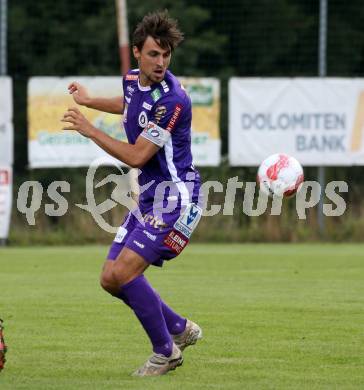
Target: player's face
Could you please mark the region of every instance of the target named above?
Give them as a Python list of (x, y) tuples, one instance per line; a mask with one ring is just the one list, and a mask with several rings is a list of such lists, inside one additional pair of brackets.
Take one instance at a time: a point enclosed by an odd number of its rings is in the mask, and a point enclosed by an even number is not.
[(164, 79), (165, 73), (169, 65), (171, 58), (171, 50), (161, 48), (156, 40), (149, 36), (148, 37), (143, 46), (141, 52), (135, 45), (133, 48), (134, 57), (137, 59), (139, 67), (140, 73), (140, 81), (141, 85), (146, 86), (156, 83), (160, 82)]

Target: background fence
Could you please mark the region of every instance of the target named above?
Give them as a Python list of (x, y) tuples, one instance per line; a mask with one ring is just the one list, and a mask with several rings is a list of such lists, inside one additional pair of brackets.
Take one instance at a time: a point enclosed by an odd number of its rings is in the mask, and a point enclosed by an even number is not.
[[(185, 76), (218, 76), (222, 82), (221, 111), (222, 154), (227, 154), (227, 79), (232, 76), (316, 76), (318, 72), (319, 0), (251, 0), (215, 1), (202, 0), (146, 1), (128, 0), (128, 16), (131, 33), (136, 23), (148, 11), (167, 8), (172, 16), (177, 17), (186, 38), (182, 46), (176, 51), (171, 68), (174, 73)], [(26, 85), (30, 76), (71, 76), (118, 75), (120, 71), (114, 1), (95, 0), (63, 1), (56, 4), (50, 0), (32, 2), (13, 0), (8, 2), (8, 74), (14, 81), (14, 113), (15, 139), (14, 194), (22, 182), (31, 179), (47, 183), (50, 179), (68, 180), (75, 183), (68, 200), (81, 202), (85, 174), (84, 170), (27, 170), (27, 148)], [(282, 217), (272, 217), (267, 214), (257, 218), (248, 218), (237, 208), (233, 217), (216, 216), (203, 224), (195, 236), (202, 240), (295, 240), (319, 238), (316, 222), (316, 209), (311, 210), (308, 221), (297, 221), (293, 203), (285, 204), (286, 211)], [(364, 5), (362, 1), (328, 0), (327, 76), (364, 77)], [(22, 216), (14, 208), (10, 238), (13, 243), (102, 241), (110, 240), (109, 236), (100, 231), (94, 223), (75, 209), (70, 217), (54, 219), (39, 211), (36, 226), (30, 229)], [(362, 202), (362, 167), (338, 168), (327, 168), (327, 180), (346, 180), (349, 184), (349, 192), (346, 196), (349, 207), (343, 217), (327, 220), (327, 238), (338, 240), (359, 240), (363, 239)], [(225, 161), (219, 169), (201, 169), (204, 180), (213, 178), (226, 182), (227, 178), (238, 175), (241, 180), (255, 180), (255, 168), (230, 168)], [(316, 178), (316, 169), (308, 167), (305, 171), (307, 180)], [(123, 211), (118, 210), (108, 218), (118, 219)]]

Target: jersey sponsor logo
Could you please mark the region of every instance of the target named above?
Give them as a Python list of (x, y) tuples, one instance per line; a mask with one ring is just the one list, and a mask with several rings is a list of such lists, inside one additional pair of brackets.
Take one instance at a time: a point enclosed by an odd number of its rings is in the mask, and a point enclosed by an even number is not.
[(161, 97), (161, 94), (158, 88), (156, 88), (151, 94), (151, 96), (154, 102), (158, 101)]
[(144, 128), (146, 127), (148, 123), (148, 119), (147, 115), (145, 111), (141, 111), (143, 112), (140, 112), (138, 119), (138, 123), (140, 127)]
[(170, 133), (156, 124), (152, 122), (148, 122), (148, 124), (144, 129), (140, 136), (142, 136), (150, 141), (160, 147), (163, 147), (164, 145), (168, 140), (170, 136)]
[(187, 225), (190, 225), (195, 221), (198, 214), (198, 209), (194, 210), (194, 208), (191, 208), (190, 211), (189, 215), (187, 217)]
[(139, 248), (144, 249), (145, 245), (135, 240), (133, 240), (133, 243), (139, 247)]
[(145, 108), (145, 109), (150, 111), (152, 109), (152, 105), (148, 104), (147, 102), (143, 102), (143, 103), (142, 107)]
[(153, 137), (157, 138), (155, 137), (160, 137), (160, 131), (156, 129), (151, 129), (150, 133)]
[(166, 82), (163, 80), (161, 83), (163, 89), (165, 93), (169, 92), (169, 88)]
[(127, 234), (128, 232), (128, 230), (122, 226), (118, 229), (118, 230), (116, 235), (114, 239), (114, 242), (119, 243), (121, 243)]
[(172, 131), (174, 128), (181, 114), (183, 107), (181, 104), (176, 104), (174, 111), (170, 120), (166, 128), (167, 131)]
[(157, 239), (156, 235), (151, 234), (151, 233), (146, 230), (143, 230), (143, 232), (150, 240), (155, 241), (156, 241), (156, 237)]
[(156, 124), (157, 124), (162, 120), (165, 115), (167, 111), (167, 108), (164, 106), (157, 106), (156, 111), (155, 109), (155, 114), (154, 116)]
[(153, 122), (149, 122), (146, 131), (146, 133), (150, 135), (155, 138), (157, 138), (161, 136), (161, 131), (162, 129), (157, 126), (155, 126)]
[(163, 228), (167, 227), (167, 224), (162, 220), (157, 217), (150, 214), (144, 214), (143, 217), (144, 222), (147, 224), (148, 224), (156, 229), (162, 230)]
[(173, 230), (165, 237), (164, 242), (164, 244), (171, 249), (174, 253), (179, 254), (181, 253), (184, 248), (185, 248), (189, 241), (186, 237), (184, 237), (178, 232), (179, 231)]
[(189, 239), (191, 235), (195, 229), (201, 217), (202, 213), (202, 209), (194, 203), (190, 203), (187, 207), (184, 212), (179, 218), (174, 225), (174, 228), (180, 232)]
[(138, 79), (138, 75), (136, 74), (127, 74), (125, 77), (125, 79), (129, 81), (133, 80), (137, 80)]

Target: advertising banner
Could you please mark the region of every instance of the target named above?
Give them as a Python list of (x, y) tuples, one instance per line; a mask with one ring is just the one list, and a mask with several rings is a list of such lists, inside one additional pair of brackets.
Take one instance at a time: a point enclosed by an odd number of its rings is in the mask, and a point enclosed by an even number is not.
[(233, 78), (229, 82), (229, 161), (232, 166), (257, 166), (268, 156), (274, 153), (287, 153), (298, 159), (305, 166), (339, 166), (364, 165), (364, 79), (323, 78)]
[(9, 230), (11, 214), (12, 200), (12, 175), (13, 153), (13, 109), (12, 86), (12, 81), (10, 77), (0, 77), (0, 240), (7, 239)]
[[(71, 82), (76, 80), (87, 88), (91, 96), (114, 97), (122, 94), (122, 77), (69, 77), (65, 78), (51, 77), (33, 77), (28, 84), (28, 142), (29, 162), (31, 168), (52, 167), (68, 167), (89, 166), (91, 162), (98, 158), (103, 157), (105, 162), (122, 164), (110, 156), (90, 140), (73, 131), (61, 131), (64, 123), (60, 121), (68, 107), (76, 106), (71, 95), (68, 94), (67, 87)], [(183, 82), (187, 91), (191, 94), (193, 105), (193, 121), (192, 125), (193, 133), (192, 137), (194, 161), (196, 165), (218, 165), (220, 161), (219, 119), (220, 95), (219, 81), (215, 79), (193, 79), (183, 78)], [(82, 107), (78, 107), (95, 126), (116, 139), (127, 142), (121, 116), (102, 112)]]
[(8, 236), (11, 215), (12, 201), (12, 168), (9, 166), (4, 166), (0, 165), (0, 239), (6, 239)]
[(11, 78), (7, 77), (0, 77), (0, 164), (9, 165), (13, 165), (13, 111), (12, 88), (12, 83)]
[(95, 126), (116, 139), (126, 141), (126, 136), (121, 125), (121, 116), (98, 111), (79, 106), (75, 103), (67, 88), (70, 83), (76, 80), (87, 88), (91, 96), (114, 97), (122, 94), (122, 77), (71, 77), (67, 78), (51, 77), (32, 77), (28, 83), (28, 149), (30, 168), (55, 167), (74, 167), (89, 166), (91, 162), (98, 158), (105, 158), (105, 162), (109, 161), (121, 164), (110, 156), (89, 139), (82, 136), (75, 131), (62, 131), (65, 124), (61, 119), (68, 108), (77, 106)]
[(192, 103), (192, 150), (194, 162), (197, 166), (219, 166), (221, 159), (221, 143), (219, 123), (220, 123), (220, 80), (213, 78), (195, 78), (179, 77), (180, 81), (190, 96)]

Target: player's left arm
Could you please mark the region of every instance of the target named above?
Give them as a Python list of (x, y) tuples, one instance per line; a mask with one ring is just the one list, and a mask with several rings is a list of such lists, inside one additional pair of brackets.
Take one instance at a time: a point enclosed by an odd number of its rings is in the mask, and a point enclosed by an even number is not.
[(140, 168), (156, 154), (160, 148), (160, 147), (141, 136), (138, 137), (135, 144), (129, 144), (125, 142), (119, 141), (111, 137), (100, 130), (93, 126), (77, 108), (70, 108), (64, 115), (61, 121), (70, 123), (72, 125), (68, 125), (62, 129), (65, 130), (75, 130), (85, 137), (89, 138), (109, 154), (133, 168)]

